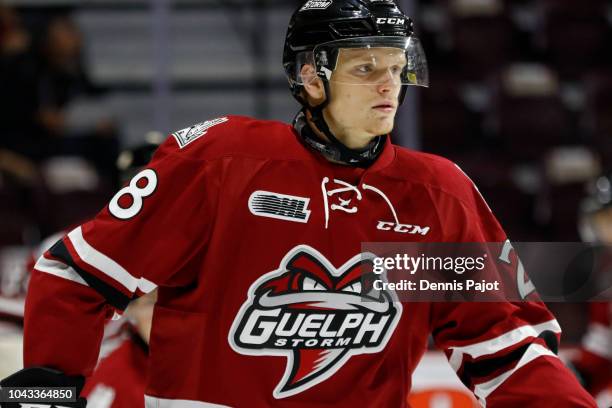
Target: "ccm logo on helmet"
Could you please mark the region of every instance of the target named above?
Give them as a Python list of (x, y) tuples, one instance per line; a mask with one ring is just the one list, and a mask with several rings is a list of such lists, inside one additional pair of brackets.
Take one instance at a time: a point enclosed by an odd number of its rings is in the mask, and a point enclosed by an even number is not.
[(404, 25), (406, 19), (402, 18), (377, 18), (376, 23), (379, 24), (383, 24), (400, 25)]

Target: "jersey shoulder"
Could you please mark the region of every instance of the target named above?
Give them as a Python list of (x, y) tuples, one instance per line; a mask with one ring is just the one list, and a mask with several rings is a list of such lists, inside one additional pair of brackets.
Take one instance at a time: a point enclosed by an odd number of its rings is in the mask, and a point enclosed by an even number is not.
[(450, 160), (436, 155), (412, 150), (396, 146), (396, 159), (391, 167), (393, 172), (404, 181), (412, 184), (416, 184), (428, 193), (438, 203), (445, 203), (462, 208), (466, 215), (475, 216), (482, 230), (490, 235), (476, 237), (472, 235), (471, 239), (480, 240), (489, 240), (489, 242), (502, 242), (505, 238), (505, 234), (494, 215), (491, 209), (473, 181), (467, 176), (459, 166)]
[(396, 177), (399, 177), (414, 183), (419, 183), (427, 186), (431, 188), (438, 189), (453, 195), (461, 199), (466, 199), (472, 196), (476, 187), (472, 181), (457, 164), (446, 158), (433, 154), (411, 150), (403, 147), (395, 146), (396, 152), (396, 159), (392, 166), (392, 170)]
[(159, 151), (179, 155), (185, 159), (208, 161), (226, 157), (246, 157), (266, 159), (291, 159), (293, 152), (300, 152), (299, 143), (294, 133), (293, 127), (288, 124), (276, 121), (265, 121), (243, 116), (228, 115), (201, 122), (171, 133)]

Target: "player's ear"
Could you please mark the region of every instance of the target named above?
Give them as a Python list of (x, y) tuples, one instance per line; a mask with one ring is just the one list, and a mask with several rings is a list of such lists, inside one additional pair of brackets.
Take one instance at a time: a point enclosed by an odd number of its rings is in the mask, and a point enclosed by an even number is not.
[(304, 91), (305, 96), (311, 106), (316, 106), (323, 102), (325, 98), (325, 91), (323, 83), (316, 73), (314, 66), (310, 64), (306, 64), (301, 67), (300, 74), (302, 79)]

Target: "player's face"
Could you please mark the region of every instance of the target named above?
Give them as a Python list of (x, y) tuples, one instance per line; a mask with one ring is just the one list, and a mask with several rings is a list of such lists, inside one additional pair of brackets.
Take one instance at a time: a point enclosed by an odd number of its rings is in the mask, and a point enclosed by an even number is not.
[(325, 118), (335, 136), (344, 141), (348, 139), (356, 141), (352, 147), (360, 147), (366, 145), (372, 137), (389, 133), (393, 129), (395, 116), (398, 106), (398, 98), (401, 88), (401, 73), (406, 64), (406, 58), (403, 50), (392, 48), (376, 48), (366, 49), (357, 48), (353, 49), (341, 49), (338, 56), (338, 62), (329, 82), (331, 95), (330, 102), (324, 111)]

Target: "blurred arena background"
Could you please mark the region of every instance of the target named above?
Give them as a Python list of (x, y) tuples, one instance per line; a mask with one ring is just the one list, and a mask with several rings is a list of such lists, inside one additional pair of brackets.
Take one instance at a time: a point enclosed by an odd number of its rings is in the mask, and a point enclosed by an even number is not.
[[(292, 11), (302, 2), (293, 0), (0, 0), (0, 315), (0, 378), (20, 366), (20, 317), (27, 280), (27, 264), (44, 239), (93, 215), (108, 201), (120, 182), (116, 163), (121, 150), (163, 138), (165, 134), (220, 115), (239, 114), (290, 122), (299, 108), (288, 91), (280, 60), (287, 22)], [(476, 183), (513, 241), (579, 241), (578, 217), (588, 188), (598, 176), (612, 170), (612, 2), (601, 0), (403, 0), (398, 2), (413, 19), (429, 60), (430, 89), (410, 89), (408, 99), (398, 114), (398, 128), (393, 137), (396, 143), (449, 157), (460, 165)], [(570, 348), (579, 344), (588, 324), (587, 304), (549, 304), (564, 329), (564, 345)], [(415, 378), (415, 388), (426, 391), (432, 386), (462, 389), (452, 381), (454, 375), (436, 353), (431, 353)], [(423, 406), (440, 407), (462, 406), (462, 396), (423, 396)]]

